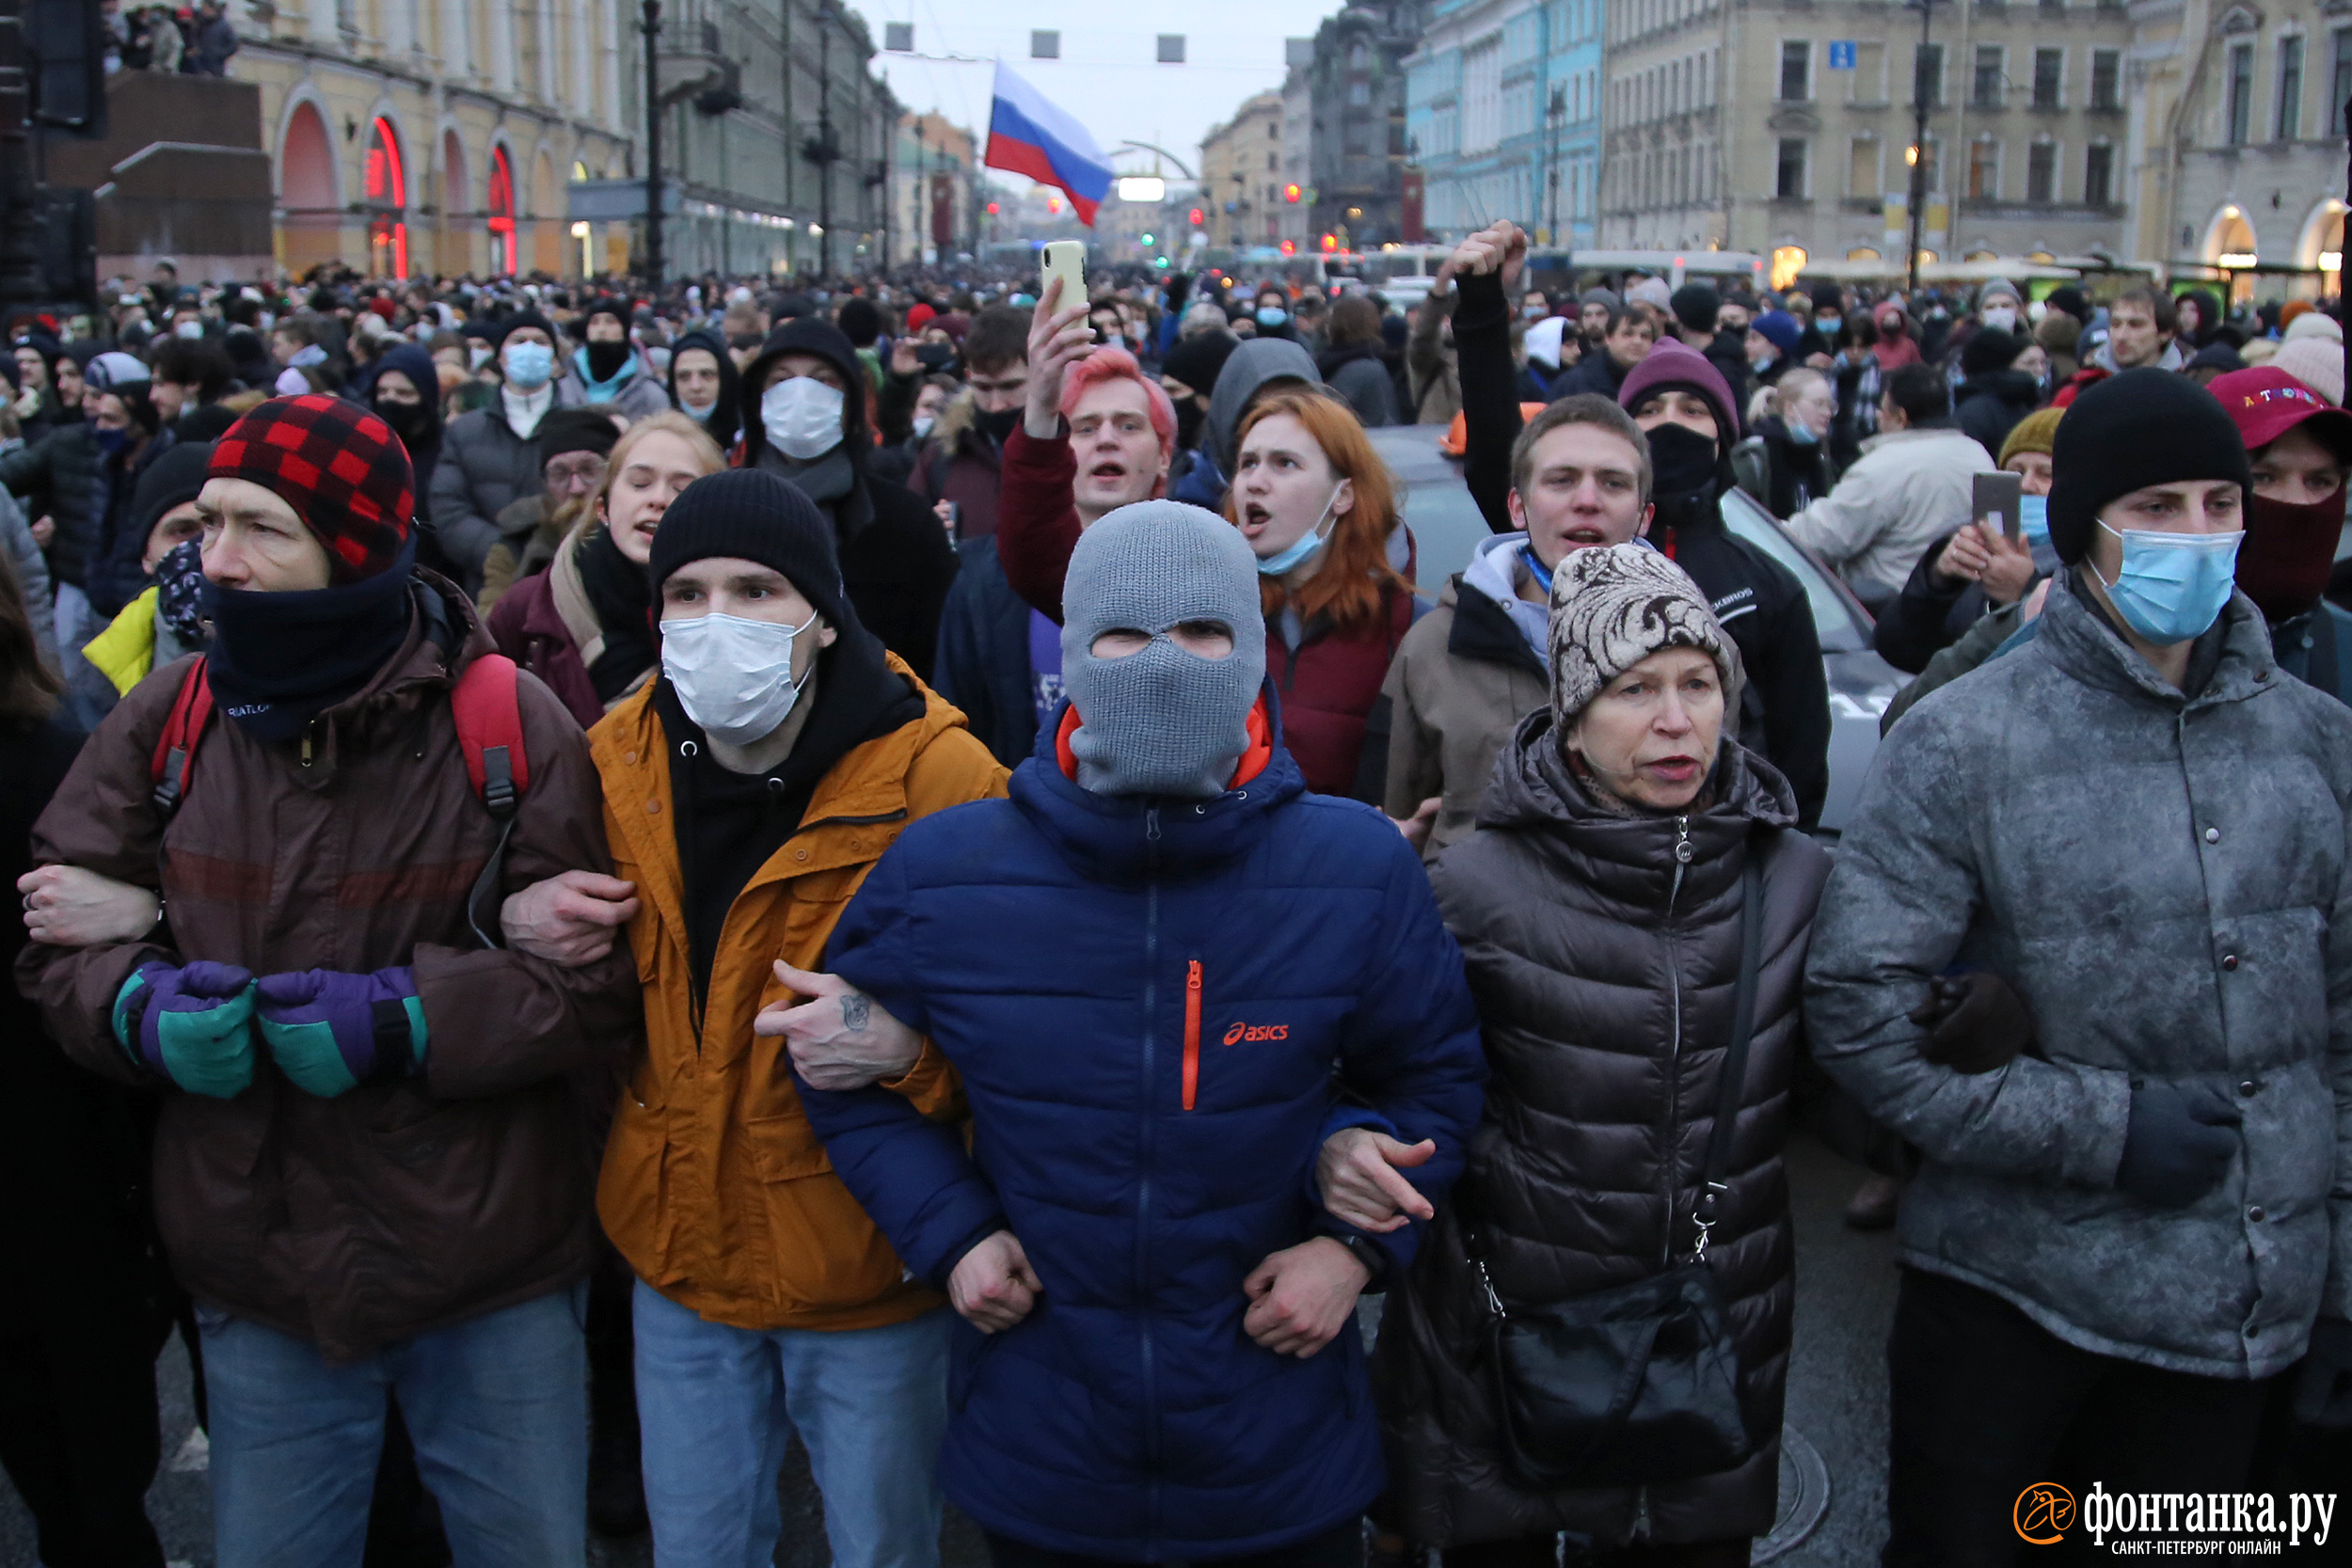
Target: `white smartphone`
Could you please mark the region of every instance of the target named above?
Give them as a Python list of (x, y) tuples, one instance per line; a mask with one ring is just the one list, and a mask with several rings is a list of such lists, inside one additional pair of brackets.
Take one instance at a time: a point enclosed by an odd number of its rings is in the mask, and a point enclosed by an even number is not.
[(1041, 304), (1044, 298), (1045, 288), (1057, 277), (1062, 280), (1062, 289), (1055, 309), (1064, 310), (1087, 304), (1085, 273), (1086, 245), (1082, 241), (1064, 240), (1046, 243), (1041, 253)]

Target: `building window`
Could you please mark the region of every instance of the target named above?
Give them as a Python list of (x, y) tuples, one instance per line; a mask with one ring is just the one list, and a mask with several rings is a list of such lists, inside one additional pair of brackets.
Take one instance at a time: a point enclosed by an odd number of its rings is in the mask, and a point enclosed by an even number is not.
[(1999, 196), (1999, 143), (1980, 141), (1971, 145), (1968, 171), (1967, 196), (1973, 200), (1997, 200)]
[(2341, 137), (2344, 133), (2344, 111), (2347, 100), (2352, 98), (2352, 28), (2339, 29), (2332, 36), (2332, 79), (2328, 102), (2329, 134), (2330, 137)]
[(2094, 110), (2113, 111), (2120, 109), (2120, 50), (2095, 50), (2092, 55), (2090, 107)]
[(1879, 145), (1875, 139), (1857, 139), (1851, 143), (1850, 153), (1850, 167), (1848, 195), (1852, 198), (1867, 199), (1879, 197)]
[(2059, 108), (2063, 70), (2063, 50), (2056, 48), (2040, 48), (2035, 54), (2032, 105), (2039, 110), (2055, 110)]
[(1811, 47), (1807, 41), (1785, 41), (1782, 46), (1781, 56), (1779, 99), (1784, 102), (1801, 102), (1810, 99), (1809, 67)]
[(1934, 109), (1942, 106), (1943, 46), (1939, 44), (1925, 44), (1915, 47), (1913, 103)]
[(2225, 104), (2226, 125), (2225, 140), (2231, 146), (2243, 146), (2249, 140), (2252, 90), (2252, 45), (2239, 44), (2232, 47), (2229, 56)]
[(2276, 139), (2285, 141), (2296, 139), (2299, 133), (2301, 79), (2303, 71), (2304, 40), (2299, 35), (2281, 39), (2279, 47), (2276, 130)]
[(1800, 199), (1804, 198), (1805, 182), (1806, 142), (1798, 138), (1784, 138), (1779, 143), (1777, 164), (1776, 196), (1783, 199)]
[(2000, 108), (2003, 103), (2003, 50), (1998, 46), (1979, 46), (1976, 51), (1973, 79), (1972, 103), (1974, 106), (1983, 108)]
[(2026, 198), (2029, 202), (2046, 203), (2056, 200), (2056, 176), (2058, 150), (2055, 144), (2047, 141), (2033, 143), (2029, 149)]
[(2094, 145), (2088, 149), (2085, 168), (2084, 202), (2089, 206), (2105, 207), (2113, 204), (2114, 196), (2112, 180), (2114, 149), (2108, 145)]

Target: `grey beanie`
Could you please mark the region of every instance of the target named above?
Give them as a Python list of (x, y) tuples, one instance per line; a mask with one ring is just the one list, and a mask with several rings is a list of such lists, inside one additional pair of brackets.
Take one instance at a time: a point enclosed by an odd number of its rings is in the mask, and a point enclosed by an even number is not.
[[(1552, 705), (1557, 732), (1564, 737), (1580, 715), (1612, 680), (1661, 649), (1686, 645), (1708, 653), (1717, 663), (1724, 689), (1726, 716), (1738, 714), (1743, 673), (1736, 646), (1724, 633), (1705, 595), (1678, 564), (1646, 544), (1629, 543), (1570, 549), (1553, 578), (1548, 641)], [(1731, 734), (1737, 719), (1727, 718), (1725, 735)]]
[(1616, 293), (1606, 287), (1597, 286), (1585, 290), (1580, 300), (1580, 305), (1599, 304), (1613, 312), (1620, 308), (1620, 299)]
[[(1081, 723), (1069, 739), (1082, 786), (1096, 793), (1209, 798), (1222, 793), (1248, 742), (1248, 719), (1265, 679), (1264, 631), (1256, 559), (1236, 527), (1211, 512), (1181, 502), (1155, 499), (1115, 509), (1084, 531), (1070, 558), (1063, 593), (1063, 685)], [(1229, 657), (1216, 661), (1186, 652), (1164, 635), (1179, 624), (1210, 621), (1230, 628), (1234, 645)], [(1096, 657), (1095, 639), (1112, 629), (1140, 631), (1152, 637), (1147, 648), (1121, 657)]]

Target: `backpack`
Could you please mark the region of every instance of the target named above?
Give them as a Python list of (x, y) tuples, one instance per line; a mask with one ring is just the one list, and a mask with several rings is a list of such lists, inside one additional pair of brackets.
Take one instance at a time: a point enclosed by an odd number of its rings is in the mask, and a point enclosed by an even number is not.
[[(529, 768), (517, 703), (517, 666), (506, 657), (488, 653), (469, 663), (451, 693), (452, 709), (472, 789), (500, 827), (499, 841), (467, 897), (466, 912), (469, 925), (486, 948), (503, 945), (476, 918), (482, 897), (501, 884), (505, 855), (521, 799), (529, 785)], [(170, 708), (151, 760), (152, 800), (167, 824), (184, 800), (195, 755), (214, 712), (206, 659), (199, 656), (189, 667)]]

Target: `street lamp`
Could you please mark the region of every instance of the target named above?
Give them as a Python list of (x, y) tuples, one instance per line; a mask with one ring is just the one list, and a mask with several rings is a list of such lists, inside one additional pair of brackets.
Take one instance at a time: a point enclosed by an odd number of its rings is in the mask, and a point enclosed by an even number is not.
[(1556, 246), (1561, 244), (1559, 208), (1559, 139), (1561, 124), (1566, 113), (1566, 91), (1565, 84), (1555, 83), (1550, 89), (1547, 117), (1550, 130), (1548, 176), (1549, 217), (1549, 243)]
[(1905, 155), (1909, 166), (1909, 247), (1908, 269), (1909, 288), (1915, 303), (1920, 288), (1920, 255), (1922, 244), (1927, 161), (1925, 154), (1927, 127), (1931, 97), (1937, 84), (1931, 79), (1929, 68), (1932, 0), (1906, 0), (1919, 8), (1922, 21), (1919, 50), (1915, 61), (1914, 102), (1915, 137)]

